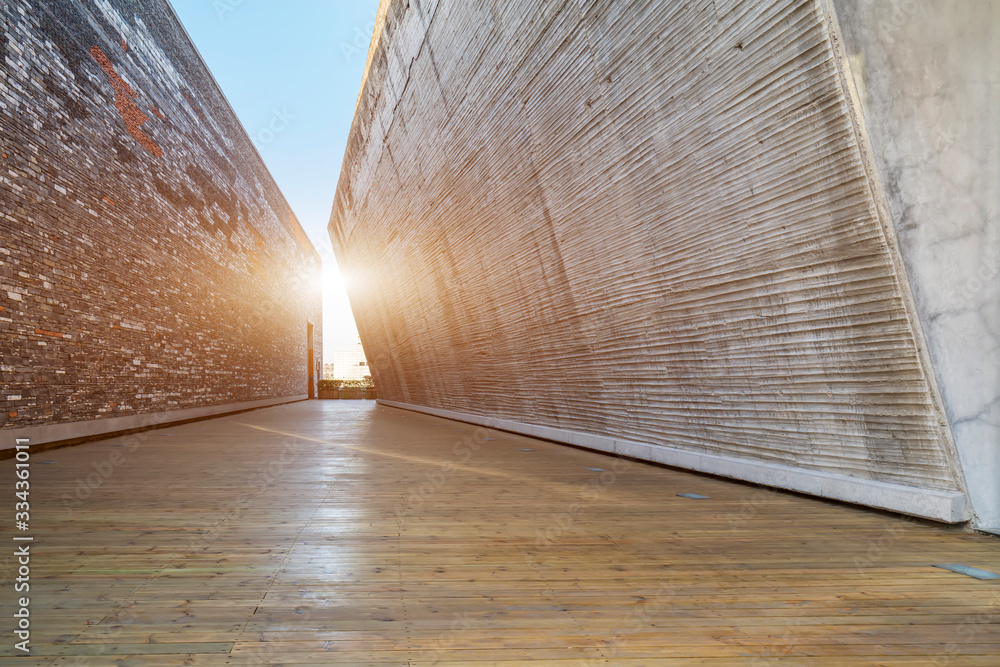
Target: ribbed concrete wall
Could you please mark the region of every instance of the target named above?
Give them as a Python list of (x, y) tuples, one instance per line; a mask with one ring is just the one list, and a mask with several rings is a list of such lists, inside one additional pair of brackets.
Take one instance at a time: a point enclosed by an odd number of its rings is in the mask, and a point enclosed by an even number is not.
[(978, 526), (1000, 534), (1000, 161), (1000, 3), (996, 0), (937, 0), (878, 2), (835, 0), (838, 21), (864, 117), (919, 314), (956, 441)]
[(821, 2), (759, 1), (541, 3), (512, 0), (481, 5), (448, 0), (384, 2), (329, 227), (341, 265), (352, 277), (351, 299), (380, 394), (387, 401), (647, 458), (951, 521), (969, 518), (962, 472), (919, 324), (872, 150), (861, 121), (833, 8)]
[(314, 280), (320, 260), (228, 104), (165, 0), (138, 3), (124, 0), (10, 0), (3, 3), (0, 42), (0, 334), (0, 447), (12, 447), (15, 436), (37, 443), (70, 438), (217, 412), (225, 407), (256, 405), (307, 394), (307, 322), (315, 323), (315, 348), (320, 349), (321, 297)]

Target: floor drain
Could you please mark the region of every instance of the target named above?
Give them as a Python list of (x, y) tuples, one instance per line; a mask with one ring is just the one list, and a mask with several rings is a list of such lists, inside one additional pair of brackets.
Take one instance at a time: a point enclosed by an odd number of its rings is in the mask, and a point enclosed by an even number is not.
[(680, 493), (676, 496), (692, 499), (708, 499), (710, 497), (694, 493)]
[(949, 563), (945, 564), (935, 564), (933, 567), (944, 569), (960, 574), (981, 580), (991, 580), (1000, 579), (1000, 574), (960, 564)]
[(589, 471), (599, 472), (603, 472), (607, 470), (600, 468), (592, 467), (590, 468), (585, 468)]

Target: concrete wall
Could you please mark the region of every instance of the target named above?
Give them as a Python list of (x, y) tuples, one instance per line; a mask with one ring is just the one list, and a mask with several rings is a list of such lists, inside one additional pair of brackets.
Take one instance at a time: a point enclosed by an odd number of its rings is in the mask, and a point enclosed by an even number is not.
[(835, 6), (863, 116), (923, 328), (953, 430), (975, 512), (981, 526), (1000, 533), (1000, 257), (1000, 53), (1000, 3), (993, 0), (884, 1), (836, 0)]
[(287, 399), (307, 392), (307, 321), (316, 324), (316, 350), (321, 349), (320, 293), (316, 281), (319, 259), (222, 94), (165, 0), (139, 3), (116, 0), (8, 0), (2, 8), (0, 132), (0, 354), (0, 446), (10, 446), (15, 435), (37, 442), (97, 432), (117, 424), (127, 428)]
[(782, 487), (949, 521), (974, 519), (950, 426), (897, 238), (898, 231), (859, 106), (834, 8), (825, 2), (711, 0), (683, 3), (501, 1), (478, 6), (451, 0), (384, 1), (329, 227), (340, 264), (352, 276), (351, 300), (381, 398), (397, 405)]

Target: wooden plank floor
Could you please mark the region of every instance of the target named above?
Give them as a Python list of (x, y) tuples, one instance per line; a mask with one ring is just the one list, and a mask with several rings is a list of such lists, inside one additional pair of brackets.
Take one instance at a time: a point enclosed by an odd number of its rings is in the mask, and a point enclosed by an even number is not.
[[(32, 456), (31, 658), (0, 658), (16, 665), (548, 665), (1000, 665), (1000, 581), (979, 581), (930, 566), (953, 561), (1000, 572), (1000, 540), (857, 508), (648, 465), (358, 401), (311, 401), (42, 453)], [(13, 586), (4, 583), (2, 656), (12, 656)], [(17, 567), (10, 555), (3, 562), (7, 582)], [(7, 460), (4, 478), (13, 490), (13, 462)], [(676, 496), (688, 492), (710, 497), (699, 501)]]

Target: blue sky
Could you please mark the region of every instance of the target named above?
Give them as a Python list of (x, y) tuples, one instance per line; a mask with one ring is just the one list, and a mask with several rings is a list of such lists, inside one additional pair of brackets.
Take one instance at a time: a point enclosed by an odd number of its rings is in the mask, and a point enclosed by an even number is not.
[(324, 274), (324, 353), (352, 346), (356, 333), (343, 287), (336, 273), (326, 229), (353, 115), (379, 0), (304, 0), (280, 4), (272, 0), (170, 0), (173, 7), (248, 132), (289, 203), (322, 256), (327, 257)]

